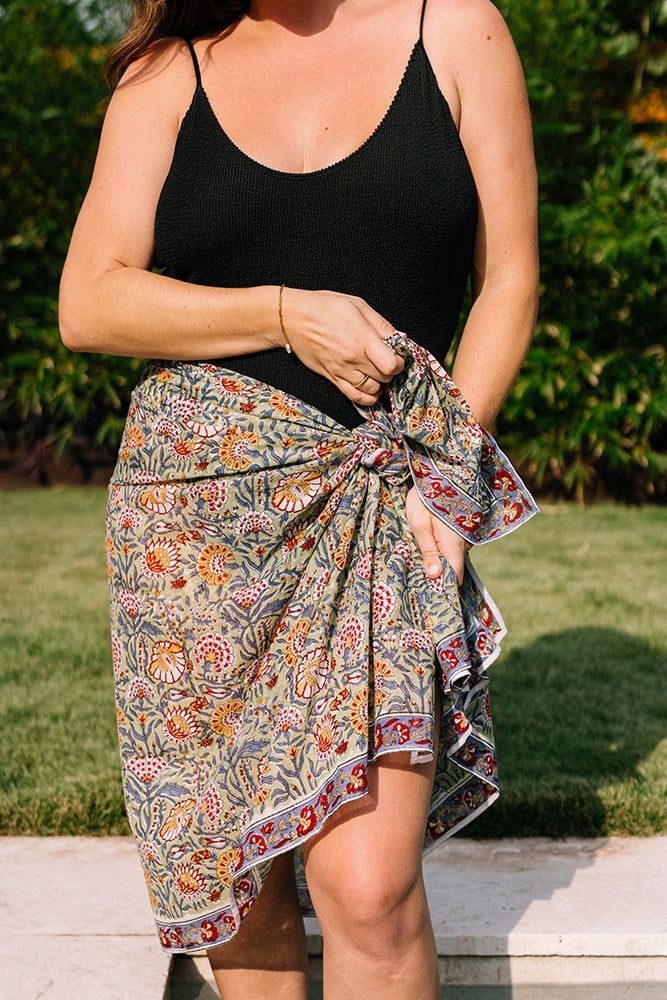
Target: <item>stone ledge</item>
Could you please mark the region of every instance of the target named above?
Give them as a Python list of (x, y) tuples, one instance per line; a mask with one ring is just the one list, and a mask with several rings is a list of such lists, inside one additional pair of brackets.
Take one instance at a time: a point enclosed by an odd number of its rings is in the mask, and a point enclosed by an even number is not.
[[(667, 987), (667, 837), (572, 839), (557, 841), (535, 838), (482, 841), (457, 837), (437, 845), (424, 862), (425, 881), (440, 957), (442, 982), (494, 987), (504, 984), (592, 984), (653, 983)], [(173, 959), (159, 947), (135, 842), (132, 837), (0, 837), (0, 864), (5, 874), (0, 891), (0, 959), (4, 972), (0, 1000), (91, 1000), (164, 1000)], [(322, 941), (316, 919), (305, 920), (315, 981), (321, 967)], [(205, 951), (191, 956), (198, 971), (208, 967)]]

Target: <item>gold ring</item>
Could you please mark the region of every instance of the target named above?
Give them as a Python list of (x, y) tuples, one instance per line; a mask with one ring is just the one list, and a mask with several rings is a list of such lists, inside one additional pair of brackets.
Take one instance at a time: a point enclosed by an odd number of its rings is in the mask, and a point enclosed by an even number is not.
[(353, 384), (355, 388), (360, 388), (367, 381), (370, 376), (366, 374), (364, 374), (360, 381), (357, 383)]

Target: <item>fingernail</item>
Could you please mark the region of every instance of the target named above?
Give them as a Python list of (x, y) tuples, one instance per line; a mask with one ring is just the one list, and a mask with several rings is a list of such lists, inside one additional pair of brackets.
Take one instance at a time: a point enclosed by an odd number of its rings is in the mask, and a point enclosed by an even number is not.
[(433, 563), (428, 566), (427, 572), (431, 575), (435, 575), (439, 573), (440, 567), (437, 563)]

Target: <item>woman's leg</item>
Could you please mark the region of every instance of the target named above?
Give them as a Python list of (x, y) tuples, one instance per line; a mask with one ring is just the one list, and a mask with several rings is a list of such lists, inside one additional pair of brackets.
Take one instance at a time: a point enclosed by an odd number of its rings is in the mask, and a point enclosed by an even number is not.
[[(424, 887), (422, 867), (422, 845), (436, 762), (409, 765), (409, 753), (387, 753), (368, 766), (368, 795), (338, 808), (322, 831), (303, 844), (305, 868), (309, 889), (323, 934), (324, 1000), (349, 1000), (352, 996), (370, 1000), (438, 1000), (439, 988), (437, 950)], [(436, 747), (439, 739), (441, 705), (439, 688), (436, 683)]]
[(222, 1000), (307, 1000), (308, 959), (305, 930), (300, 911), (291, 851), (273, 858), (270, 871), (257, 898), (244, 918), (235, 936), (229, 941), (206, 951)]

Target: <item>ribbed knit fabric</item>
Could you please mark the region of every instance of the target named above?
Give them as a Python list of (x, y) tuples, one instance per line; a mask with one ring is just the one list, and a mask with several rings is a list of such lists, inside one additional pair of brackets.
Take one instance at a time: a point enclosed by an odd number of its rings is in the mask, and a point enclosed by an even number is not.
[[(327, 289), (360, 296), (395, 327), (404, 332), (442, 361), (454, 335), (471, 267), (478, 208), (473, 175), (448, 104), (440, 90), (422, 40), (423, 6), (419, 33), (390, 106), (370, 136), (349, 155), (324, 168), (304, 173), (284, 172), (259, 163), (237, 147), (220, 126), (203, 87), (195, 50), (189, 42), (197, 80), (194, 95), (180, 126), (171, 163), (156, 206), (154, 264), (178, 279), (218, 287), (247, 287), (268, 284), (316, 290)], [(312, 404), (350, 430), (364, 419), (339, 388), (281, 347), (210, 360), (265, 382)]]

